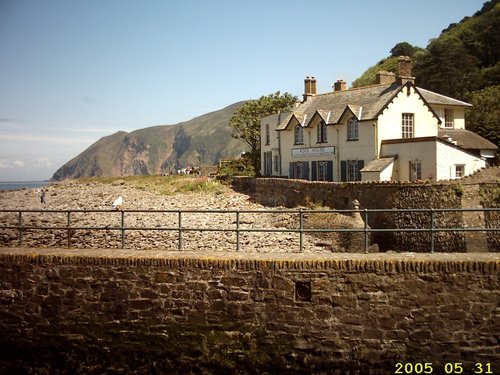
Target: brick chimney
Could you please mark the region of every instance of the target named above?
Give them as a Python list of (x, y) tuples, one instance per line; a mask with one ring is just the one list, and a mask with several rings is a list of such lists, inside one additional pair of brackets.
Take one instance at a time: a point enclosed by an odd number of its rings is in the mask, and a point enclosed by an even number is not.
[(347, 85), (345, 81), (343, 80), (338, 80), (334, 83), (333, 87), (334, 91), (343, 91), (347, 89)]
[(379, 84), (390, 84), (396, 82), (396, 76), (394, 73), (386, 71), (379, 71), (376, 75), (376, 83)]
[(412, 75), (412, 71), (411, 73), (412, 67), (411, 58), (407, 56), (399, 56), (398, 58), (399, 72), (399, 83), (402, 85), (406, 84), (409, 81), (413, 83), (414, 83), (415, 79)]
[(310, 76), (307, 76), (304, 81), (304, 87), (303, 101), (305, 102), (308, 98), (316, 95), (317, 91), (316, 86), (316, 82), (317, 82), (314, 76), (308, 77)]

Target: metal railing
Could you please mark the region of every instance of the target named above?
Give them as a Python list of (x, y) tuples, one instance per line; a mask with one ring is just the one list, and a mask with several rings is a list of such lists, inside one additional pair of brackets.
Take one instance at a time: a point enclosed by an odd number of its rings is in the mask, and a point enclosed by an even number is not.
[[(299, 239), (299, 251), (302, 252), (304, 248), (304, 235), (310, 233), (341, 233), (345, 232), (364, 233), (364, 252), (368, 251), (371, 233), (403, 233), (407, 232), (420, 233), (426, 233), (430, 235), (430, 253), (435, 251), (435, 234), (442, 232), (498, 232), (500, 237), (500, 228), (498, 224), (500, 220), (500, 208), (480, 208), (476, 209), (374, 209), (352, 210), (312, 210), (300, 209), (260, 210), (226, 210), (218, 209), (196, 210), (111, 210), (83, 209), (53, 210), (49, 209), (41, 210), (18, 210), (0, 209), (0, 213), (17, 213), (17, 224), (0, 226), (0, 231), (7, 229), (13, 229), (18, 231), (18, 245), (22, 246), (25, 233), (29, 230), (62, 230), (67, 232), (67, 246), (71, 248), (71, 237), (76, 230), (88, 230), (119, 231), (121, 235), (121, 247), (126, 248), (126, 233), (133, 231), (164, 231), (177, 232), (178, 249), (183, 250), (183, 238), (185, 233), (193, 231), (204, 232), (234, 232), (236, 236), (236, 252), (241, 250), (240, 234), (245, 232), (266, 233), (298, 233)], [(352, 228), (305, 228), (304, 221), (305, 215), (328, 213), (332, 214), (351, 215), (355, 212), (359, 213), (364, 223), (362, 227)], [(371, 215), (380, 213), (391, 214), (421, 214), (428, 218), (429, 227), (395, 228), (372, 228), (368, 225)], [(483, 214), (495, 215), (496, 226), (466, 227), (442, 227), (437, 225), (436, 219), (438, 214), (451, 213), (463, 214), (468, 212), (479, 212)], [(281, 214), (298, 215), (298, 228), (251, 228), (242, 226), (241, 214)], [(233, 227), (228, 228), (200, 227), (185, 227), (183, 220), (184, 215), (193, 213), (204, 214), (225, 214), (234, 215)], [(133, 213), (152, 214), (173, 214), (177, 217), (175, 226), (126, 226), (126, 216)], [(72, 225), (72, 214), (86, 214), (88, 213), (120, 214), (120, 222), (118, 226), (103, 225), (99, 226), (84, 226)], [(66, 218), (66, 225), (25, 225), (24, 220), (25, 215), (38, 213), (49, 214), (64, 214)]]

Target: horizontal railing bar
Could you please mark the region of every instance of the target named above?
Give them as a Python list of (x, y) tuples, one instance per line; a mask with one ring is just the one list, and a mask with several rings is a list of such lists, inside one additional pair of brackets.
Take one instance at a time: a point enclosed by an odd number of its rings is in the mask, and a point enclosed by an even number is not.
[[(306, 233), (323, 233), (346, 232), (428, 232), (432, 231), (436, 232), (475, 231), (500, 231), (500, 228), (469, 227), (467, 228), (435, 228), (431, 229), (427, 228), (343, 228), (319, 228), (315, 229), (311, 228), (305, 228), (301, 230)], [(149, 231), (161, 230), (168, 231), (178, 231), (179, 227), (106, 227), (70, 227), (66, 226), (58, 227), (23, 226), (21, 226), (25, 230), (115, 230), (138, 231), (144, 230)], [(203, 228), (181, 227), (181, 231), (191, 231), (234, 232), (238, 231), (243, 232), (284, 232), (297, 233), (301, 231), (299, 228), (286, 228), (282, 229), (276, 228), (247, 228), (241, 227), (238, 229), (212, 228)], [(0, 229), (18, 229), (20, 226), (0, 226)]]
[[(16, 213), (20, 212), (29, 213), (65, 213), (69, 212), (74, 213), (134, 213), (178, 213), (180, 210), (183, 214), (196, 213), (256, 213), (296, 213), (298, 214), (302, 211), (294, 209), (266, 210), (235, 210), (213, 209), (179, 210), (172, 209), (166, 210), (150, 210), (128, 209), (124, 210), (100, 209), (72, 209), (64, 210), (46, 209), (42, 210), (36, 209), (27, 209), (23, 210), (15, 209), (0, 209), (0, 212), (7, 213)], [(423, 208), (413, 209), (367, 209), (368, 212), (389, 212), (387, 213), (423, 212), (427, 213), (432, 212), (475, 212), (479, 211), (490, 212), (500, 212), (500, 208), (433, 208), (429, 209)], [(324, 210), (309, 210), (305, 209), (301, 212), (305, 215), (317, 213), (344, 213), (363, 212), (362, 210), (348, 209), (342, 210), (338, 209)]]
[[(121, 231), (121, 245), (124, 249), (126, 242), (126, 232), (137, 231), (164, 231), (177, 232), (178, 244), (178, 249), (182, 251), (183, 233), (188, 232), (213, 232), (236, 233), (236, 249), (240, 250), (240, 233), (299, 233), (299, 251), (303, 252), (303, 234), (326, 233), (364, 233), (365, 239), (365, 253), (369, 245), (368, 234), (377, 233), (428, 233), (431, 238), (431, 253), (434, 252), (436, 234), (450, 232), (500, 232), (500, 227), (442, 227), (436, 226), (436, 219), (440, 218), (439, 214), (472, 212), (493, 213), (500, 214), (500, 208), (438, 208), (398, 209), (366, 209), (360, 210), (354, 209), (340, 210), (332, 209), (324, 210), (302, 209), (263, 209), (247, 210), (229, 209), (186, 209), (149, 210), (139, 209), (122, 210), (102, 209), (68, 209), (64, 210), (46, 209), (21, 210), (17, 209), (0, 209), (0, 213), (14, 214), (17, 218), (17, 225), (0, 226), (0, 230), (10, 229), (18, 231), (18, 241), (21, 246), (27, 231), (41, 230), (48, 231), (67, 231), (68, 248), (71, 247), (72, 231)], [(315, 214), (344, 214), (350, 217), (363, 215), (363, 225), (356, 228), (304, 228), (304, 219)], [(369, 215), (374, 213), (399, 214), (402, 219), (410, 218), (413, 214), (430, 215), (429, 219), (416, 228), (372, 228), (368, 227)], [(245, 222), (242, 218), (242, 214), (265, 215), (287, 214), (297, 216), (298, 227), (288, 228), (281, 227), (275, 228), (256, 228), (247, 226), (257, 221)], [(183, 217), (189, 223), (189, 214), (236, 215), (236, 220), (228, 223), (216, 223), (220, 225), (227, 225), (227, 227), (183, 227)], [(135, 213), (150, 217), (154, 215), (175, 215), (177, 226), (149, 226), (141, 227), (125, 225), (125, 218), (127, 214), (133, 217)], [(56, 219), (52, 216), (52, 223), (56, 226), (26, 225), (28, 214), (66, 214), (67, 221), (65, 226), (60, 225), (60, 218)], [(96, 217), (79, 217), (75, 219), (75, 215), (87, 213), (107, 214), (111, 218), (114, 213), (119, 214), (119, 225), (89, 226), (77, 225), (82, 222), (96, 224)], [(157, 218), (156, 222), (166, 221), (171, 222), (162, 218)], [(71, 214), (73, 214), (73, 222), (71, 222)]]

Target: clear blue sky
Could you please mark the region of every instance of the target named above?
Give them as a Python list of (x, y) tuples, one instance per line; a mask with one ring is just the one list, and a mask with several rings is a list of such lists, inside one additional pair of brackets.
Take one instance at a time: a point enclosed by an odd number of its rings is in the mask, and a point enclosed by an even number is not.
[(101, 137), (122, 130), (128, 131), (161, 124), (174, 124), (246, 99), (256, 98), (279, 90), (302, 96), (304, 76), (313, 75), (318, 79), (318, 92), (329, 91), (333, 82), (340, 78), (350, 83), (371, 66), (388, 55), (393, 45), (403, 41), (423, 47), (451, 23), (471, 15), (482, 7), (484, 0), (282, 0), (198, 0), (159, 1), (149, 0), (0, 0), (0, 181), (48, 179), (62, 165), (77, 155)]

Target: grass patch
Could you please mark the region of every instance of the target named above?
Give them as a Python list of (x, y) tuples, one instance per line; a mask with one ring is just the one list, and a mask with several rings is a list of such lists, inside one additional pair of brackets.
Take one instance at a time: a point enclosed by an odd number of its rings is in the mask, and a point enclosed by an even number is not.
[(143, 190), (150, 191), (163, 195), (173, 195), (179, 193), (211, 193), (220, 194), (228, 188), (221, 182), (201, 176), (191, 176), (187, 175), (173, 176), (165, 176), (153, 175), (151, 176), (137, 176), (115, 177), (94, 177), (77, 179), (83, 183), (88, 183), (117, 184), (123, 181), (127, 185)]

